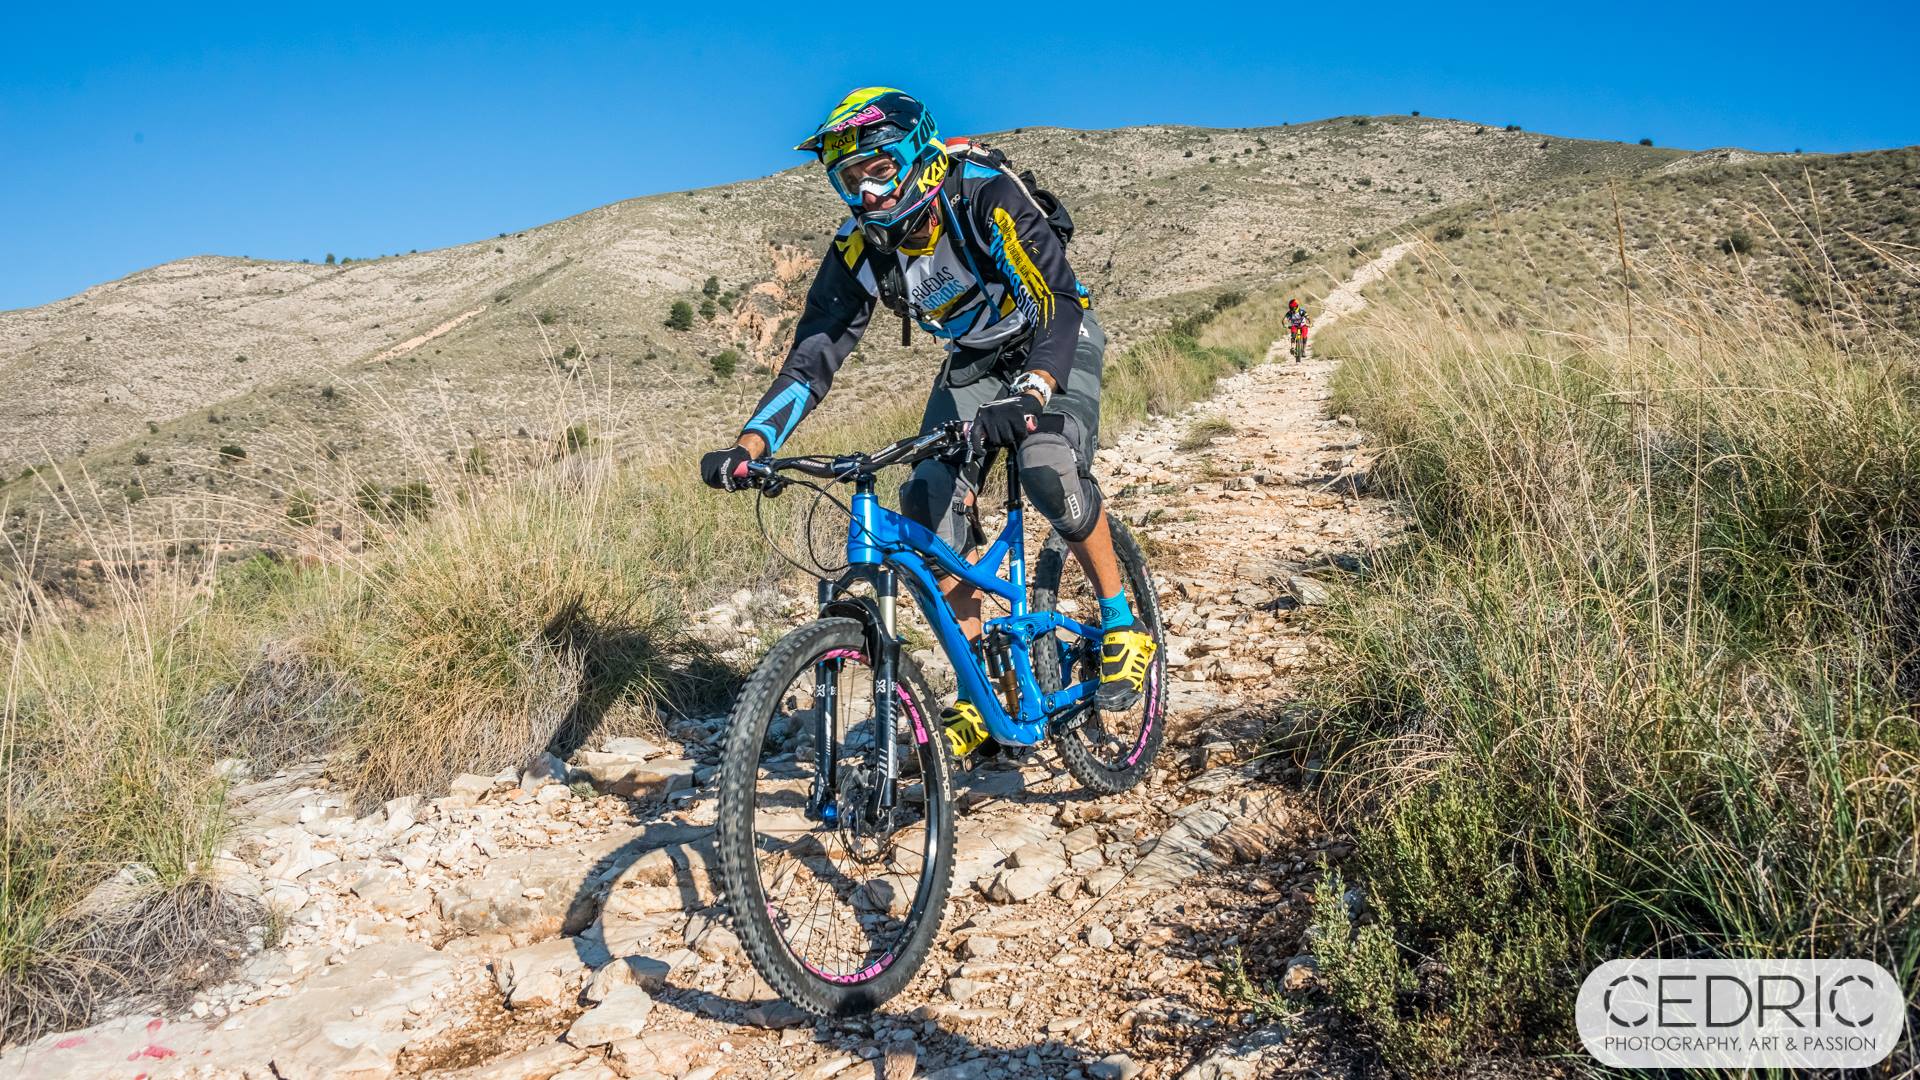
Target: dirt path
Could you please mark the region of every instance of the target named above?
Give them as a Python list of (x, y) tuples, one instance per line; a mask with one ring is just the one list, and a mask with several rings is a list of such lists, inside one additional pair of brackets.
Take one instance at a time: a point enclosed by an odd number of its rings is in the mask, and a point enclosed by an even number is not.
[[(1087, 799), (1046, 752), (1022, 769), (983, 767), (964, 778), (953, 893), (940, 941), (913, 987), (872, 1018), (817, 1025), (775, 1000), (749, 967), (716, 902), (711, 836), (720, 718), (676, 724), (662, 747), (625, 739), (523, 776), (467, 777), (442, 801), (401, 800), (357, 821), (306, 772), (279, 776), (238, 792), (252, 818), (221, 867), (232, 885), (285, 911), (285, 935), (176, 1016), (131, 1016), (0, 1054), (0, 1077), (611, 1077), (931, 1077), (947, 1080), (1152, 1076), (1204, 1080), (1318, 1068), (1330, 1051), (1314, 1028), (1263, 1027), (1218, 985), (1241, 952), (1252, 969), (1286, 971), (1325, 863), (1344, 854), (1295, 792), (1293, 764), (1253, 755), (1266, 721), (1290, 699), (1316, 644), (1304, 611), (1325, 598), (1323, 579), (1401, 527), (1386, 504), (1353, 495), (1362, 438), (1347, 422), (1322, 416), (1330, 362), (1285, 360), (1278, 341), (1268, 363), (1225, 381), (1213, 400), (1124, 437), (1099, 463), (1116, 508), (1148, 545), (1169, 630), (1172, 729), (1158, 769), (1140, 791)], [(1318, 328), (1362, 308), (1359, 290), (1405, 253), (1391, 248), (1326, 299)], [(715, 632), (741, 632), (743, 611), (708, 612)], [(1311, 977), (1296, 961), (1289, 982)]]

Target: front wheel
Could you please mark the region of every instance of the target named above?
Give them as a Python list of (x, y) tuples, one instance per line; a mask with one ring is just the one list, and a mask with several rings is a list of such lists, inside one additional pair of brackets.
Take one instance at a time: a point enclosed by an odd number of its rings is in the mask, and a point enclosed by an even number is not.
[[(1149, 667), (1144, 695), (1129, 711), (1103, 712), (1089, 706), (1076, 723), (1057, 735), (1058, 750), (1069, 773), (1087, 789), (1111, 795), (1135, 787), (1147, 774), (1164, 739), (1167, 656), (1157, 596), (1142, 549), (1123, 522), (1109, 514), (1108, 523), (1134, 614), (1147, 625), (1158, 647)], [(1055, 611), (1091, 625), (1100, 622), (1098, 596), (1062, 537), (1050, 533), (1036, 564), (1031, 604), (1034, 611)], [(1066, 687), (1071, 679), (1099, 679), (1098, 649), (1079, 661), (1078, 675), (1062, 670), (1061, 649), (1043, 638), (1033, 651), (1033, 670), (1042, 690), (1050, 694)]]
[[(871, 1011), (910, 983), (935, 939), (951, 883), (954, 827), (951, 793), (951, 758), (930, 690), (908, 656), (900, 655), (892, 694), (898, 783), (893, 806), (882, 809), (875, 795), (882, 786), (884, 757), (876, 750), (875, 698), (881, 692), (860, 622), (830, 617), (793, 631), (770, 650), (736, 699), (722, 763), (717, 828), (719, 854), (736, 933), (759, 974), (787, 1001), (819, 1016), (845, 1016)], [(815, 792), (824, 760), (822, 735), (834, 748), (834, 799), (816, 806)]]

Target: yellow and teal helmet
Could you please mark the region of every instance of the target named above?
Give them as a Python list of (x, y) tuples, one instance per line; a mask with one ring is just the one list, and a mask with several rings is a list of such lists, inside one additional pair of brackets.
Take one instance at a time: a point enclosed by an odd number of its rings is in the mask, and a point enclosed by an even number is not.
[[(931, 209), (949, 167), (949, 158), (932, 118), (920, 101), (895, 88), (870, 87), (855, 90), (840, 101), (810, 137), (795, 148), (817, 154), (835, 189), (855, 215), (869, 245), (890, 252), (919, 227)], [(896, 199), (884, 210), (867, 208), (865, 195)], [(891, 170), (872, 164), (881, 157), (892, 164)]]

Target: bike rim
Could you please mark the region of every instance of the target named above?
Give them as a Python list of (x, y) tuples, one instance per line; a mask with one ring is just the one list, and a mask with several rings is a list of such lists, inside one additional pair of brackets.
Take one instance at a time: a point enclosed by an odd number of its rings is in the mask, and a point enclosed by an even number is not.
[[(903, 758), (899, 800), (887, 820), (876, 822), (845, 812), (865, 796), (872, 726), (872, 674), (862, 650), (841, 648), (825, 651), (789, 684), (769, 725), (769, 735), (784, 719), (791, 727), (791, 749), (781, 750), (767, 737), (757, 762), (753, 822), (753, 853), (764, 912), (783, 948), (811, 976), (843, 987), (878, 979), (901, 957), (930, 902), (941, 837), (932, 817), (944, 792), (928, 789), (940, 781), (928, 758), (938, 731), (905, 685), (896, 682), (897, 757)], [(841, 824), (832, 826), (804, 818), (805, 799), (818, 765), (803, 737), (812, 727), (814, 671), (824, 662), (840, 665)], [(907, 763), (918, 764), (917, 777), (907, 778)]]

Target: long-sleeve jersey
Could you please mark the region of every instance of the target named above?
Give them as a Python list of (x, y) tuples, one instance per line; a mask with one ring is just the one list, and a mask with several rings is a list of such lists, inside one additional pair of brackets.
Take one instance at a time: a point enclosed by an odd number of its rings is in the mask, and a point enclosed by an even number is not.
[(893, 259), (901, 271), (909, 314), (926, 332), (944, 341), (951, 372), (985, 364), (1015, 348), (1026, 348), (1022, 370), (1045, 372), (1062, 390), (1067, 385), (1087, 296), (1067, 261), (1064, 245), (1017, 180), (994, 168), (955, 157), (960, 170), (946, 182), (935, 206), (933, 234), (923, 249), (903, 249), (891, 255), (869, 249), (852, 218), (839, 229), (810, 288), (792, 346), (777, 376), (743, 429), (765, 437), (770, 450), (778, 448), (830, 390), (833, 377), (863, 335), (880, 301), (880, 283)]

